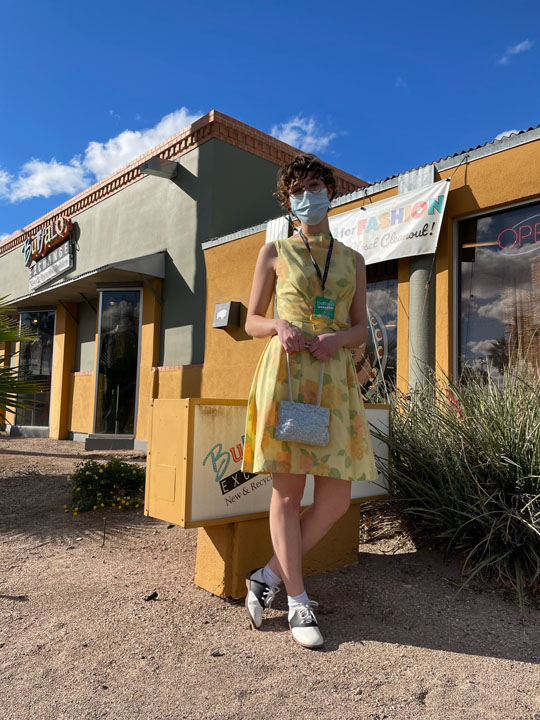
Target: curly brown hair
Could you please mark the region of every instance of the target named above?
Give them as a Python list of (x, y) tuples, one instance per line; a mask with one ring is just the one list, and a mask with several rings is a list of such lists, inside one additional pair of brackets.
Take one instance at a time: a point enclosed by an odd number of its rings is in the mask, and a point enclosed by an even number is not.
[(289, 201), (290, 189), (294, 180), (299, 178), (302, 179), (306, 177), (308, 173), (313, 172), (316, 177), (321, 177), (327, 187), (332, 189), (332, 193), (331, 200), (335, 197), (337, 182), (333, 170), (329, 167), (323, 164), (319, 158), (312, 154), (299, 154), (292, 161), (280, 169), (278, 174), (276, 195), (279, 202), (284, 209), (289, 209)]

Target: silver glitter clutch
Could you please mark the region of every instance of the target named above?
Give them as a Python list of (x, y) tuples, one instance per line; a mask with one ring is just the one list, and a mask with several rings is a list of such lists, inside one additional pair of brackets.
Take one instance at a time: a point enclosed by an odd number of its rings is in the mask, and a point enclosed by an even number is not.
[(320, 405), (321, 401), (323, 381), (324, 363), (321, 363), (320, 377), (317, 401), (316, 405), (294, 402), (292, 396), (292, 391), (289, 354), (287, 352), (287, 364), (290, 401), (281, 401), (278, 410), (278, 420), (274, 433), (276, 439), (288, 442), (292, 442), (325, 447), (329, 442), (329, 427), (330, 413), (329, 408)]

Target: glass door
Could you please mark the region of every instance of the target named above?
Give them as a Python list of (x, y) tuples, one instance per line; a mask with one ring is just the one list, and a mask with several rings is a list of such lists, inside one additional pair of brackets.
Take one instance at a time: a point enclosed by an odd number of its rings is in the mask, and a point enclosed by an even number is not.
[(16, 410), (16, 425), (45, 427), (49, 425), (50, 396), (51, 386), (53, 343), (55, 316), (55, 311), (27, 311), (20, 314), (21, 328), (30, 330), (36, 339), (32, 341), (20, 341), (19, 358), (19, 375), (29, 379), (41, 381), (44, 388), (42, 392), (30, 395), (25, 395), (24, 399), (29, 401), (27, 408)]
[(100, 434), (133, 435), (135, 430), (138, 366), (140, 314), (140, 290), (108, 290), (101, 293), (97, 394), (95, 420), (95, 432)]

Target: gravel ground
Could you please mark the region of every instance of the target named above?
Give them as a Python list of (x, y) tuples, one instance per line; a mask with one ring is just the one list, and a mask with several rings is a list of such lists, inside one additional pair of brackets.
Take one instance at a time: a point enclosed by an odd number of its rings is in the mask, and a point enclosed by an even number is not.
[[(78, 443), (40, 439), (10, 439), (0, 434), (0, 717), (4, 720), (137, 720), (265, 718), (336, 720), (469, 719), (540, 720), (539, 669), (540, 616), (537, 606), (528, 606), (523, 618), (507, 591), (476, 587), (457, 594), (461, 574), (458, 561), (444, 562), (440, 552), (398, 534), (360, 545), (357, 565), (307, 579), (307, 592), (320, 603), (318, 618), (327, 643), (321, 651), (311, 651), (295, 646), (287, 629), (285, 597), (279, 595), (260, 632), (250, 631), (242, 602), (226, 602), (193, 585), (197, 533), (144, 517), (140, 510), (108, 515), (98, 512), (73, 517), (62, 510), (69, 501), (65, 480), (81, 457), (108, 458), (111, 453), (85, 452)], [(125, 451), (114, 455), (144, 463), (142, 456)]]

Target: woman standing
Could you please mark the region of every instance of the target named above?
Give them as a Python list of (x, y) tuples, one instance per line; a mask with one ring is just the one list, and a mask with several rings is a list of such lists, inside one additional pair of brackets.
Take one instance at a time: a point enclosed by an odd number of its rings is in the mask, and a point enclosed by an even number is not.
[[(260, 251), (255, 270), (247, 315), (246, 332), (256, 338), (271, 336), (256, 369), (248, 403), (243, 466), (245, 472), (272, 473), (273, 490), (270, 508), (270, 527), (274, 554), (265, 567), (248, 574), (246, 605), (252, 627), (261, 627), (263, 610), (270, 606), (283, 580), (287, 591), (289, 607), (288, 619), (293, 638), (303, 647), (318, 648), (324, 643), (312, 608), (316, 603), (307, 597), (302, 576), (302, 556), (318, 543), (350, 506), (351, 481), (372, 481), (377, 478), (370, 437), (358, 380), (350, 350), (364, 343), (367, 337), (365, 264), (361, 255), (331, 237), (327, 211), (337, 186), (332, 170), (313, 155), (299, 155), (279, 172), (277, 196), (283, 207), (300, 221), (300, 232), (293, 237), (267, 244)], [(325, 447), (281, 441), (274, 434), (280, 401), (289, 399), (287, 353), (290, 359), (290, 379), (294, 401), (315, 404), (319, 389), (320, 363), (324, 362), (322, 405), (330, 408), (330, 441)], [(307, 473), (314, 474), (314, 503), (300, 514), (300, 506)], [(265, 317), (274, 291), (277, 299), (277, 318)]]

